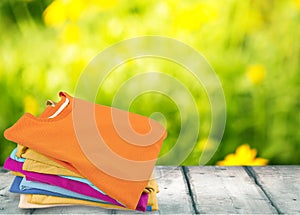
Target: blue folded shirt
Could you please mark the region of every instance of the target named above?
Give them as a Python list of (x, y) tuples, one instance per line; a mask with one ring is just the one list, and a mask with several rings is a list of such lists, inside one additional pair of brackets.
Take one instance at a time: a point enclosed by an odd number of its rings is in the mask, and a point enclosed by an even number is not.
[(21, 190), (20, 188), (20, 184), (23, 178), (24, 177), (16, 176), (11, 186), (9, 191), (13, 193), (28, 194), (37, 194), (48, 195), (62, 197), (67, 197), (61, 194), (55, 193), (50, 191), (37, 189), (32, 188), (32, 189)]

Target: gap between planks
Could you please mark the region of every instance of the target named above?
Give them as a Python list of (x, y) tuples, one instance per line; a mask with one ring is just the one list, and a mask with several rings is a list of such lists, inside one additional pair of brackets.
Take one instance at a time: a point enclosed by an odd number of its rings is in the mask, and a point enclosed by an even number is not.
[(256, 174), (251, 166), (243, 166), (244, 170), (246, 171), (250, 178), (252, 178), (254, 182), (258, 187), (264, 194), (266, 197), (270, 202), (270, 203), (274, 209), (275, 209), (278, 214), (283, 214), (279, 208), (276, 204), (268, 194), (267, 192), (257, 178), (257, 174)]
[(189, 171), (188, 168), (189, 167), (183, 166), (182, 165), (181, 169), (185, 180), (184, 180), (188, 189), (188, 192), (191, 199), (193, 209), (195, 214), (200, 214), (200, 213), (197, 208), (195, 199), (194, 198), (195, 195), (194, 194), (190, 183), (188, 171)]

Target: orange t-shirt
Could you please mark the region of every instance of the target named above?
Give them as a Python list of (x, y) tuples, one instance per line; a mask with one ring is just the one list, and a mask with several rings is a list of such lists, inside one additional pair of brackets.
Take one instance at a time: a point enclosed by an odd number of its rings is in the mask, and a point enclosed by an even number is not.
[(166, 131), (162, 125), (155, 121), (147, 117), (110, 107), (91, 103), (78, 98), (74, 98), (67, 94), (60, 92), (61, 101), (54, 107), (48, 106), (45, 110), (39, 117), (35, 117), (29, 113), (25, 113), (14, 125), (6, 130), (4, 134), (7, 139), (33, 149), (60, 163), (69, 169), (76, 172), (90, 180), (93, 184), (110, 196), (131, 209), (135, 209), (138, 203), (140, 196), (148, 182), (152, 172), (160, 150), (162, 143), (166, 136)]

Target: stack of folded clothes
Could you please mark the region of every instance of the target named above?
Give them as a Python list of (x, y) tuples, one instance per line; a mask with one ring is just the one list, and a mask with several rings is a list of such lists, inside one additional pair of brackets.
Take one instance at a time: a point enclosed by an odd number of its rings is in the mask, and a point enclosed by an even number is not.
[(118, 109), (91, 103), (78, 98), (74, 98), (66, 93), (60, 92), (61, 101), (57, 103), (48, 100), (46, 110), (38, 117), (26, 113), (11, 127), (6, 130), (4, 135), (9, 140), (16, 142), (18, 146), (6, 160), (4, 167), (12, 172), (16, 176), (10, 189), (11, 192), (20, 193), (19, 208), (42, 208), (58, 206), (80, 205), (95, 206), (112, 209), (147, 211), (158, 210), (156, 194), (159, 190), (153, 172), (154, 168), (162, 143), (166, 136), (166, 131), (158, 122), (143, 116)]

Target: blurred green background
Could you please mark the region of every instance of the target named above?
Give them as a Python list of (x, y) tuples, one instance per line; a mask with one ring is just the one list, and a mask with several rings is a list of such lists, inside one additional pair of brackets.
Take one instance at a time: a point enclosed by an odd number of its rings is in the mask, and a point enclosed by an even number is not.
[[(16, 145), (3, 138), (3, 132), (27, 111), (37, 115), (43, 111), (47, 99), (58, 100), (58, 92), (62, 90), (73, 94), (81, 72), (93, 57), (102, 50), (115, 43), (133, 37), (148, 35), (160, 35), (170, 37), (186, 43), (200, 52), (215, 70), (223, 86), (227, 104), (227, 117), (225, 133), (218, 150), (208, 164), (216, 164), (242, 145), (230, 163), (218, 163), (222, 165), (243, 165), (243, 159), (254, 159), (255, 156), (267, 159), (269, 164), (300, 164), (300, 75), (300, 0), (277, 1), (273, 0), (222, 0), (193, 0), (189, 1), (169, 0), (141, 1), (109, 0), (54, 0), (1, 0), (0, 5), (0, 102), (1, 106), (0, 117), (0, 166)], [(213, 141), (207, 139), (210, 126), (210, 105), (204, 88), (184, 69), (173, 63), (158, 59), (138, 59), (129, 62), (112, 72), (98, 92), (97, 103), (110, 105), (120, 85), (134, 75), (151, 71), (159, 71), (176, 78), (188, 88), (196, 102), (201, 121), (197, 143), (188, 157), (182, 164), (187, 165), (197, 165), (202, 151)], [(164, 116), (169, 133), (161, 151), (161, 155), (167, 153), (175, 143), (180, 131), (181, 122), (176, 103), (162, 95), (146, 94), (136, 98), (129, 110), (149, 116), (154, 112), (161, 112)], [(266, 163), (248, 161), (247, 164), (261, 165)], [(135, 85), (134, 90), (139, 91), (139, 84)], [(248, 144), (253, 150), (244, 146)]]

